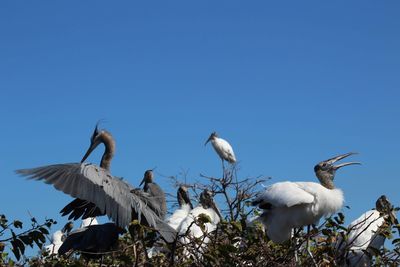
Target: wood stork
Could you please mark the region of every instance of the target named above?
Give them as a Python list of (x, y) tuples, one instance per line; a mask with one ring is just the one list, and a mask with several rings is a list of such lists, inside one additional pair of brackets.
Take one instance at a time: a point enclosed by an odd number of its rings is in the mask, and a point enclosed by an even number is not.
[(187, 187), (181, 185), (178, 189), (177, 194), (177, 198), (179, 206), (179, 207), (166, 221), (172, 228), (178, 231), (178, 229), (180, 226), (182, 222), (188, 215), (193, 208), (193, 206), (190, 199), (189, 194)]
[(70, 233), (61, 246), (58, 251), (58, 255), (63, 255), (70, 251), (78, 251), (86, 258), (93, 259), (100, 258), (104, 253), (109, 252), (112, 248), (118, 241), (119, 234), (123, 234), (124, 230), (113, 223), (107, 223), (101, 224), (89, 225), (78, 229)]
[(160, 209), (160, 213), (159, 215), (161, 219), (164, 219), (167, 212), (166, 199), (164, 191), (161, 188), (158, 184), (154, 182), (154, 175), (152, 170), (147, 170), (144, 174), (143, 180), (141, 181), (140, 186), (144, 184), (143, 190), (147, 193), (153, 198), (155, 202), (159, 203), (154, 205), (159, 205)]
[(348, 227), (348, 232), (347, 239), (339, 238), (337, 242), (337, 247), (341, 254), (345, 254), (346, 262), (347, 265), (352, 267), (359, 266), (371, 266), (371, 257), (367, 254), (373, 254), (371, 248), (378, 250), (384, 245), (385, 237), (379, 234), (380, 229), (386, 226), (386, 222), (398, 224), (397, 219), (393, 211), (393, 207), (384, 194), (376, 202), (376, 209), (368, 211), (352, 222)]
[(51, 243), (51, 244), (45, 247), (45, 249), (48, 253), (50, 255), (55, 255), (57, 254), (59, 249), (65, 240), (67, 235), (70, 233), (73, 227), (73, 223), (72, 222), (68, 222), (62, 229), (57, 231), (52, 234)]
[[(52, 184), (57, 189), (76, 198), (76, 199), (63, 208), (61, 212), (64, 215), (70, 214), (69, 218), (77, 219), (81, 217), (84, 219), (90, 217), (94, 217), (106, 214), (110, 218), (120, 227), (124, 228), (129, 225), (132, 220), (137, 220), (143, 224), (155, 228), (167, 242), (173, 242), (176, 235), (175, 231), (161, 219), (162, 209), (157, 199), (145, 192), (134, 188), (121, 178), (116, 177), (111, 174), (110, 169), (111, 161), (113, 157), (115, 149), (115, 143), (111, 134), (107, 131), (98, 129), (97, 124), (91, 137), (89, 148), (82, 159), (80, 163), (71, 163), (50, 165), (31, 169), (27, 169), (17, 170), (16, 172), (31, 179), (39, 180), (43, 180), (47, 183)], [(103, 142), (105, 150), (99, 166), (89, 163), (83, 163), (86, 159), (97, 146)]]
[(344, 202), (343, 192), (335, 187), (333, 183), (336, 171), (341, 167), (353, 164), (361, 164), (358, 162), (352, 162), (333, 165), (334, 163), (356, 153), (347, 153), (318, 163), (314, 168), (317, 177), (321, 183), (307, 182), (278, 182), (268, 187), (253, 200), (253, 205), (257, 206), (263, 210), (260, 220), (266, 227), (267, 234), (272, 241), (276, 243), (282, 243), (290, 238), (292, 229), (318, 223), (319, 219), (323, 216), (328, 216), (340, 210)]
[(205, 143), (206, 146), (208, 144), (207, 143), (211, 141), (212, 146), (219, 156), (221, 158), (223, 170), (225, 168), (224, 165), (224, 160), (229, 162), (229, 163), (233, 164), (236, 162), (236, 158), (231, 145), (225, 140), (221, 138), (219, 138), (216, 132), (213, 132), (209, 137)]
[[(177, 191), (177, 197), (179, 208), (175, 210), (173, 214), (166, 219), (166, 223), (170, 226), (177, 231), (179, 231), (182, 221), (186, 219), (193, 208), (190, 198), (188, 190), (186, 186), (181, 185)], [(155, 243), (154, 246), (147, 250), (148, 257), (151, 258), (163, 251), (163, 243)]]
[[(215, 230), (218, 224), (222, 218), (218, 208), (215, 203), (213, 199), (213, 195), (210, 191), (206, 189), (200, 194), (199, 205), (190, 211), (184, 220), (183, 220), (178, 228), (179, 234), (182, 236), (181, 241), (182, 243), (186, 244), (190, 242), (190, 238), (186, 237), (188, 235), (192, 238), (201, 238), (203, 244), (207, 244), (209, 242), (209, 238), (206, 235)], [(202, 214), (209, 216), (210, 222), (205, 223), (203, 230), (198, 224), (194, 223), (197, 218)]]

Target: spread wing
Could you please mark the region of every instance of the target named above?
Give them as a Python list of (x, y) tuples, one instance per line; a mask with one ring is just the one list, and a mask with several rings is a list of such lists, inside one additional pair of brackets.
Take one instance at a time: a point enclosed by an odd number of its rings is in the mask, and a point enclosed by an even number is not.
[(315, 196), (305, 190), (302, 187), (300, 183), (286, 182), (280, 182), (272, 185), (268, 187), (261, 193), (258, 196), (253, 202), (253, 205), (257, 205), (261, 208), (284, 207), (290, 207), (295, 205), (313, 203)]
[(160, 231), (163, 237), (167, 239), (164, 235), (174, 236), (175, 232), (159, 218), (153, 209), (153, 205), (154, 201), (149, 194), (136, 190), (123, 180), (114, 177), (106, 170), (90, 163), (71, 163), (67, 164), (59, 164), (51, 165), (30, 169), (17, 170), (16, 172), (31, 179), (42, 180), (46, 183), (51, 184), (57, 189), (73, 197), (78, 198), (92, 202), (103, 214), (107, 214), (118, 226), (125, 228), (134, 219), (138, 219), (139, 222), (144, 223)]

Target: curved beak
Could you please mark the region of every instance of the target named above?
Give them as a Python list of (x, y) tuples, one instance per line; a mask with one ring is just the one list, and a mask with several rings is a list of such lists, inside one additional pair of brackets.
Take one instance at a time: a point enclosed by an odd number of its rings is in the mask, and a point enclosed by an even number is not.
[(211, 141), (212, 137), (210, 136), (207, 140), (204, 145), (204, 146), (208, 145), (206, 144)]
[(353, 155), (358, 154), (354, 152), (350, 152), (350, 153), (343, 154), (332, 158), (327, 160), (326, 161), (327, 164), (332, 165), (332, 168), (335, 170), (336, 170), (342, 167), (350, 165), (359, 165), (362, 163), (358, 162), (352, 162), (342, 163), (337, 165), (333, 165), (335, 163), (340, 160), (350, 156)]
[(139, 185), (139, 186), (143, 186), (141, 185), (144, 184), (146, 179), (145, 175)]
[(101, 142), (94, 142), (96, 143), (91, 143), (91, 144), (87, 151), (83, 157), (81, 161), (82, 164), (87, 158), (100, 143)]

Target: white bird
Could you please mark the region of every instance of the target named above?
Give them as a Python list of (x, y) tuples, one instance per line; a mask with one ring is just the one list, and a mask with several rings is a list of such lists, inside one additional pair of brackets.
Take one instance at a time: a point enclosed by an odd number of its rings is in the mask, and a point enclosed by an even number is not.
[(352, 222), (348, 227), (348, 235), (346, 240), (344, 240), (339, 236), (336, 246), (341, 252), (346, 254), (346, 264), (351, 267), (362, 266), (371, 266), (371, 259), (367, 252), (371, 253), (370, 248), (378, 250), (384, 245), (385, 237), (379, 234), (380, 228), (384, 227), (385, 223), (390, 216), (391, 218), (390, 222), (398, 223), (392, 207), (386, 196), (382, 195), (376, 202), (376, 210), (370, 210), (363, 214), (357, 219)]
[[(188, 244), (191, 238), (197, 238), (202, 240), (202, 244), (204, 245), (208, 243), (209, 239), (207, 235), (216, 229), (217, 225), (221, 219), (221, 215), (213, 199), (212, 193), (206, 189), (200, 195), (200, 202), (198, 206), (191, 210), (187, 217), (184, 219), (178, 229), (179, 233), (182, 237), (180, 240), (183, 244)], [(204, 224), (204, 229), (202, 230), (200, 226), (195, 222), (201, 214), (207, 215), (211, 221)]]
[(348, 153), (321, 162), (314, 167), (314, 170), (320, 182), (321, 183), (307, 182), (281, 182), (273, 184), (265, 189), (253, 202), (253, 204), (264, 210), (260, 218), (261, 222), (265, 225), (269, 238), (276, 243), (282, 243), (290, 238), (292, 229), (317, 224), (319, 220), (322, 216), (328, 216), (340, 210), (344, 202), (343, 192), (339, 189), (335, 188), (333, 181), (336, 170), (344, 166), (361, 163), (355, 162), (343, 163), (335, 166), (334, 163), (355, 153)]
[(223, 168), (224, 170), (224, 160), (229, 162), (229, 163), (233, 164), (236, 162), (236, 158), (231, 145), (225, 140), (221, 138), (219, 138), (216, 132), (213, 132), (205, 143), (206, 146), (208, 144), (207, 143), (211, 141), (213, 147), (221, 159)]
[(72, 222), (68, 222), (62, 229), (57, 231), (52, 234), (51, 240), (51, 244), (46, 246), (45, 249), (51, 257), (51, 255), (57, 255), (59, 249), (65, 240), (69, 232), (71, 232), (72, 228), (73, 228), (73, 224)]
[(188, 215), (193, 208), (193, 206), (190, 200), (190, 199), (187, 187), (183, 186), (180, 186), (177, 192), (177, 198), (179, 205), (179, 207), (166, 221), (173, 229), (178, 230), (182, 222)]
[[(187, 187), (182, 185), (178, 188), (177, 193), (177, 197), (179, 208), (175, 210), (173, 214), (165, 220), (167, 224), (177, 231), (179, 230), (183, 220), (187, 218), (190, 212), (193, 208)], [(157, 255), (164, 250), (164, 242), (156, 242), (151, 248), (147, 250), (148, 257), (151, 258)]]

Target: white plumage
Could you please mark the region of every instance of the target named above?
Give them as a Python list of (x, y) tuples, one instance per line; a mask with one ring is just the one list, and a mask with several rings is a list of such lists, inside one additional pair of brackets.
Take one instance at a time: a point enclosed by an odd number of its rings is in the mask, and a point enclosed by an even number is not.
[(57, 254), (59, 249), (63, 242), (64, 233), (60, 230), (58, 230), (52, 234), (51, 243), (51, 244), (46, 246), (45, 248), (49, 255), (55, 255)]
[(173, 229), (178, 230), (182, 222), (189, 214), (191, 210), (191, 208), (189, 204), (183, 204), (180, 208), (175, 211), (166, 221)]
[[(180, 241), (184, 244), (188, 244), (192, 238), (199, 238), (202, 242), (202, 248), (210, 241), (207, 235), (213, 231), (217, 228), (217, 224), (220, 222), (221, 216), (218, 209), (213, 201), (211, 192), (205, 189), (200, 196), (200, 204), (189, 212), (188, 216), (184, 219), (178, 228), (179, 233), (182, 237), (181, 236)], [(210, 222), (204, 223), (204, 232), (200, 227), (195, 221), (203, 214), (210, 218)]]
[(352, 164), (360, 164), (357, 162), (344, 163), (334, 166), (333, 164), (337, 161), (355, 153), (348, 153), (321, 162), (314, 167), (314, 170), (320, 182), (321, 183), (307, 182), (282, 182), (276, 183), (268, 187), (261, 193), (257, 197), (253, 202), (253, 205), (257, 205), (259, 208), (263, 209), (263, 213), (260, 217), (260, 221), (265, 225), (267, 234), (271, 240), (277, 243), (281, 243), (289, 239), (293, 228), (297, 228), (313, 224), (317, 224), (321, 217), (330, 215), (340, 210), (345, 202), (342, 190), (334, 188), (333, 181), (336, 170), (344, 166)]
[(217, 133), (213, 132), (210, 136), (208, 140), (206, 141), (206, 145), (210, 140), (211, 142), (213, 147), (221, 159), (223, 162), (223, 160), (227, 161), (232, 164), (236, 162), (236, 158), (232, 147), (227, 141), (223, 139), (218, 137)]
[(385, 237), (379, 234), (379, 230), (384, 224), (389, 215), (391, 204), (383, 194), (377, 201), (376, 210), (370, 210), (361, 215), (361, 216), (352, 222), (348, 227), (348, 232), (347, 241), (340, 238), (338, 240), (336, 246), (342, 253), (347, 253), (346, 258), (348, 266), (354, 267), (359, 266), (371, 266), (371, 260), (368, 254), (364, 253), (371, 248), (378, 250), (384, 245)]
[(344, 202), (343, 192), (339, 189), (328, 189), (317, 183), (309, 182), (280, 182), (272, 185), (265, 190), (255, 201), (263, 200), (260, 204), (261, 206), (267, 203), (272, 206), (270, 210), (266, 211), (261, 217), (261, 222), (266, 226), (267, 234), (271, 240), (277, 243), (281, 243), (289, 239), (293, 228), (302, 227), (306, 225), (317, 224), (321, 217), (330, 215), (340, 210)]
[(98, 225), (98, 221), (97, 221), (96, 217), (88, 217), (90, 218), (83, 219), (81, 223), (80, 228), (82, 228), (92, 225)]

